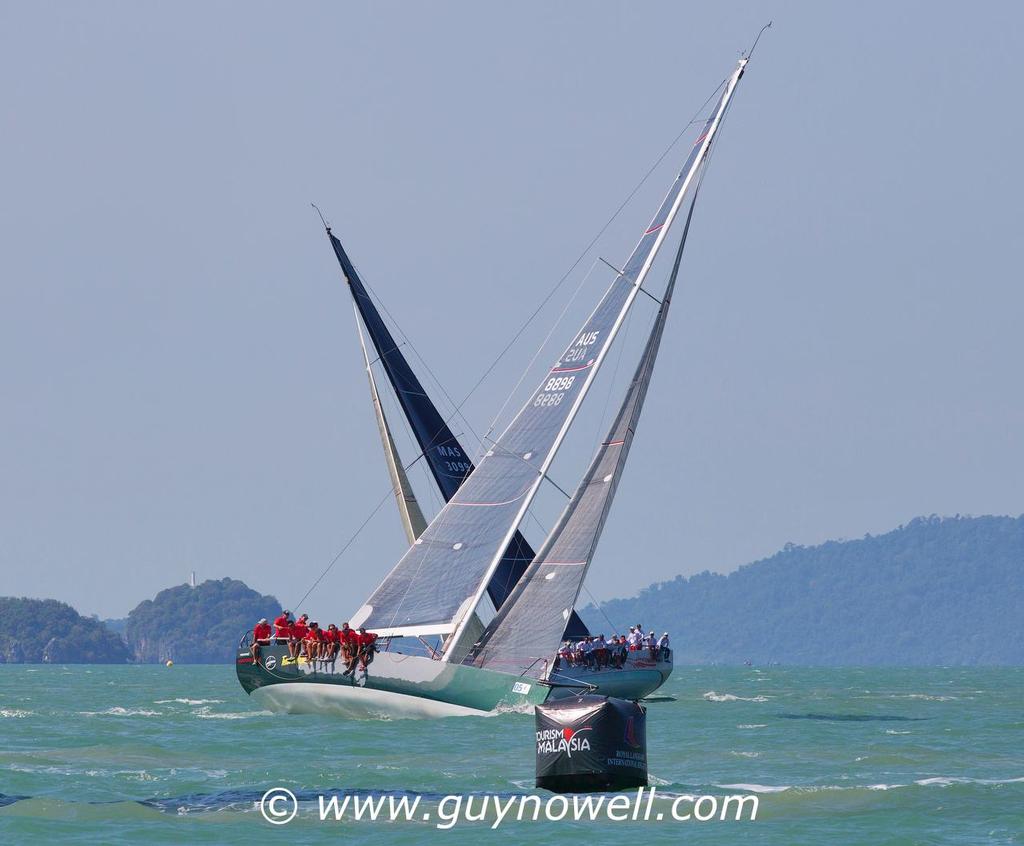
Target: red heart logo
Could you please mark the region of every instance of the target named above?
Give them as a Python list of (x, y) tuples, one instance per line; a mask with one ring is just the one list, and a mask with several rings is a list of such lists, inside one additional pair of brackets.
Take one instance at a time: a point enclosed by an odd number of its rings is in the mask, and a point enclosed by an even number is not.
[(569, 742), (574, 734), (575, 733), (573, 729), (567, 727), (562, 730), (563, 737), (566, 742)]

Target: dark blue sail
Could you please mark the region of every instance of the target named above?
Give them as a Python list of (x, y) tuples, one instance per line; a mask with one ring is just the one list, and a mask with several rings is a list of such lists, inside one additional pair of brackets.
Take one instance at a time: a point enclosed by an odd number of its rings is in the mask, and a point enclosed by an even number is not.
[[(328, 235), (365, 327), (444, 500), (448, 502), (474, 468), (473, 462), (430, 399), (387, 327), (341, 243), (328, 227)], [(501, 606), (533, 560), (535, 552), (520, 532), (516, 532), (488, 586), (488, 594), (496, 608)], [(573, 610), (566, 628), (566, 637), (580, 637), (588, 634), (585, 626)]]

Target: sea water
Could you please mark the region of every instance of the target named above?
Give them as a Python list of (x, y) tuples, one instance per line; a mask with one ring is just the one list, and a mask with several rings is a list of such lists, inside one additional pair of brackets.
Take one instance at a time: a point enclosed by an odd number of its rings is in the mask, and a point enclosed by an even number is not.
[[(231, 666), (2, 666), (0, 670), (0, 843), (424, 843), (550, 843), (562, 839), (604, 844), (736, 844), (1024, 843), (1024, 669), (847, 669), (679, 667), (661, 692), (676, 698), (648, 705), (648, 762), (660, 809), (678, 795), (753, 794), (760, 799), (756, 821), (505, 821), (493, 831), (493, 817), (438, 831), (436, 821), (319, 821), (317, 794), (419, 796), (432, 809), (448, 794), (516, 796), (533, 792), (534, 720), (529, 713), (426, 721), (352, 722), (324, 716), (281, 716), (261, 711), (239, 688)], [(271, 826), (257, 809), (260, 796), (273, 786), (289, 787), (299, 798), (299, 813), (285, 826)]]

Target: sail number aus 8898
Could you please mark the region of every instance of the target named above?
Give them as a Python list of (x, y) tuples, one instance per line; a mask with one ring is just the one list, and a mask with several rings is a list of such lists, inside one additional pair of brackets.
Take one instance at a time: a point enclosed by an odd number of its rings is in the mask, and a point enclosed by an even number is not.
[(542, 392), (538, 394), (533, 403), (534, 407), (540, 407), (555, 406), (559, 405), (564, 397), (564, 392), (571, 388), (576, 378), (573, 374), (569, 376), (555, 377), (549, 378), (543, 387)]

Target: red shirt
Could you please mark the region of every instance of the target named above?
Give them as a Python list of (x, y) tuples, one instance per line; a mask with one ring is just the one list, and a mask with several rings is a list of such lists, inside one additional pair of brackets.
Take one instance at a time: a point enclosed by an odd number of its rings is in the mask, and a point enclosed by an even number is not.
[(340, 641), (340, 631), (336, 629), (333, 630), (329, 629), (325, 631), (325, 639), (329, 642), (335, 643)]
[(269, 639), (271, 634), (271, 629), (270, 624), (257, 624), (254, 628), (253, 632), (255, 640), (260, 640)]
[(367, 646), (371, 644), (377, 639), (377, 635), (371, 632), (367, 632), (362, 634), (357, 634), (357, 639), (356, 641), (360, 647)]
[(350, 628), (346, 629), (339, 629), (340, 642), (352, 644), (357, 642), (357, 633)]
[(306, 637), (308, 630), (307, 626), (303, 623), (296, 622), (291, 625), (291, 637), (301, 640)]
[(291, 624), (287, 616), (282, 615), (274, 620), (274, 625), (277, 637), (287, 637), (290, 631)]
[(304, 639), (311, 640), (318, 640), (322, 637), (319, 629), (308, 629)]

